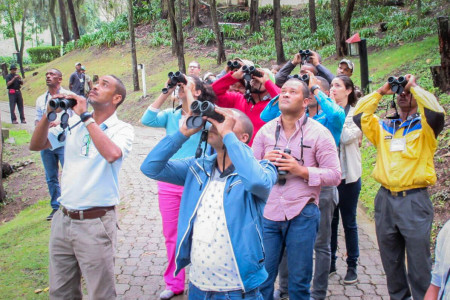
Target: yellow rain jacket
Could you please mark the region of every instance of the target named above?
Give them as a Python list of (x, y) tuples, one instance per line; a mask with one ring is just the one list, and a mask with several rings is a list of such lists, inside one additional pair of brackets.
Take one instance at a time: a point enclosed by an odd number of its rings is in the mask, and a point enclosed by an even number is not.
[[(432, 185), (436, 182), (436, 175), (434, 167), (433, 157), (438, 144), (436, 137), (443, 130), (445, 113), (434, 95), (417, 86), (410, 89), (418, 105), (418, 113), (409, 116), (405, 122), (400, 119), (381, 119), (374, 114), (382, 97), (380, 93), (374, 92), (361, 99), (356, 106), (354, 113), (354, 121), (377, 149), (377, 159), (372, 175), (384, 188), (397, 192), (417, 188), (422, 188)], [(401, 143), (406, 142), (406, 146), (399, 146), (405, 150), (400, 151), (391, 151), (391, 143), (394, 139), (404, 139)]]

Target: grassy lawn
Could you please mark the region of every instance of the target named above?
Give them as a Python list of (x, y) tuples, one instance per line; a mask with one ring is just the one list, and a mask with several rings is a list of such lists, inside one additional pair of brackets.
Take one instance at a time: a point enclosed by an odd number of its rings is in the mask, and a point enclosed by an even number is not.
[(5, 299), (43, 299), (48, 298), (48, 294), (45, 292), (38, 294), (33, 293), (37, 289), (45, 289), (48, 285), (48, 244), (50, 229), (50, 222), (43, 221), (48, 213), (48, 201), (41, 201), (29, 207), (21, 212), (15, 219), (0, 226), (0, 289), (2, 292), (0, 298)]

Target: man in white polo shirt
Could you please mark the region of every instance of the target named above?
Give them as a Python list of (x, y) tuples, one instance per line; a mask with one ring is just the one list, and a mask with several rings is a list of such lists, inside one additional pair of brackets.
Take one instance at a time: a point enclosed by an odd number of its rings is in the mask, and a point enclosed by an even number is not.
[(69, 118), (70, 131), (55, 127), (49, 129), (50, 122), (45, 114), (37, 125), (30, 143), (30, 150), (38, 151), (48, 148), (56, 148), (65, 142), (65, 160), (62, 176), (62, 190), (59, 200), (60, 208), (53, 217), (49, 247), (50, 263), (49, 269), (50, 285), (50, 299), (82, 299), (81, 282), (81, 274), (85, 279), (89, 299), (112, 299), (116, 298), (114, 270), (114, 254), (116, 242), (116, 221), (115, 207), (119, 202), (118, 173), (124, 159), (130, 152), (134, 135), (132, 126), (119, 120), (116, 114), (117, 107), (124, 101), (126, 94), (125, 86), (116, 76), (101, 76), (98, 83), (89, 93), (89, 102), (95, 110), (91, 115), (86, 109), (86, 98), (76, 95), (56, 95), (52, 98), (63, 98), (77, 101), (72, 110), (80, 117)]

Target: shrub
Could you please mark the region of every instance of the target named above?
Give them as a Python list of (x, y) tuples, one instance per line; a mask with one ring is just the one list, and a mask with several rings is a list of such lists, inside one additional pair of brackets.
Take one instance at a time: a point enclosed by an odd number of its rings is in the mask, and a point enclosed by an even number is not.
[(200, 28), (196, 27), (195, 30), (195, 32), (196, 36), (195, 41), (200, 44), (207, 45), (211, 44), (215, 42), (215, 35), (212, 29), (208, 28)]
[(39, 46), (41, 47), (28, 48), (27, 51), (33, 63), (44, 63), (49, 62), (55, 59), (60, 56), (60, 47), (58, 46)]
[(223, 16), (224, 20), (231, 22), (245, 22), (249, 21), (250, 17), (249, 12), (245, 11), (238, 11), (236, 12), (229, 12), (224, 14)]

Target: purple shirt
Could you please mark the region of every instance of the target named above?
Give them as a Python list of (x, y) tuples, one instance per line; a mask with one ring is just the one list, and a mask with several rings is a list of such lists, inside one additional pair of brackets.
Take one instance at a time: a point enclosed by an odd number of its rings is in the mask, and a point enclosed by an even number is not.
[[(337, 149), (333, 137), (328, 129), (312, 118), (308, 118), (307, 122), (303, 126), (303, 154), (304, 166), (308, 167), (309, 175), (308, 180), (289, 174), (286, 177), (286, 181), (285, 185), (275, 184), (267, 201), (264, 212), (264, 217), (273, 221), (279, 221), (290, 220), (299, 215), (306, 204), (312, 199), (318, 205), (320, 189), (321, 186), (337, 186), (341, 180), (341, 172)], [(277, 145), (281, 150), (288, 148), (291, 150), (291, 155), (298, 159), (301, 159), (301, 146), (302, 131), (301, 129), (305, 116), (304, 114), (296, 123), (296, 132), (287, 140), (281, 121), (282, 115), (263, 126), (255, 137), (252, 148), (257, 159), (263, 159), (266, 153), (270, 151), (275, 147), (276, 139), (276, 128), (279, 123), (281, 128)]]

